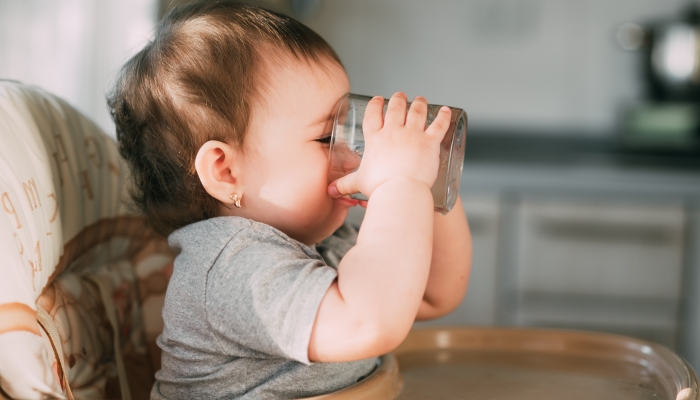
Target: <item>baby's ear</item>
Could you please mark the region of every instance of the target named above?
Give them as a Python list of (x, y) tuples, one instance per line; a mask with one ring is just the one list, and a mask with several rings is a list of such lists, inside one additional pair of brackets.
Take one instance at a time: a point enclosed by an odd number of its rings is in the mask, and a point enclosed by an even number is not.
[(234, 202), (229, 195), (236, 193), (242, 193), (241, 181), (239, 174), (240, 169), (239, 166), (242, 161), (241, 156), (238, 151), (228, 144), (218, 141), (211, 140), (202, 145), (197, 154), (195, 161), (195, 168), (202, 185), (209, 195), (224, 203), (231, 204)]

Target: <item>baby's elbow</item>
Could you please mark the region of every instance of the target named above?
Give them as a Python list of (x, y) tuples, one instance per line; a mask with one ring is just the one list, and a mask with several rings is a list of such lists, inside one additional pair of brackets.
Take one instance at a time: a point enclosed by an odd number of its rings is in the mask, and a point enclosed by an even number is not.
[(412, 325), (412, 321), (400, 321), (390, 318), (377, 319), (373, 318), (368, 319), (367, 316), (357, 323), (353, 335), (357, 338), (363, 338), (356, 342), (357, 346), (355, 351), (364, 356), (361, 358), (367, 358), (379, 356), (386, 354), (396, 349), (404, 340), (408, 334)]
[(346, 320), (343, 328), (336, 326), (333, 335), (312, 335), (309, 346), (309, 360), (317, 362), (348, 362), (380, 356), (389, 353), (398, 347), (408, 334), (411, 324), (397, 324), (392, 321), (369, 321), (365, 319), (361, 319), (350, 322)]
[(432, 301), (429, 299), (423, 299), (419, 308), (416, 318), (416, 320), (429, 320), (439, 318), (447, 315), (454, 311), (461, 303), (463, 295), (447, 299), (442, 299), (439, 301)]
[(404, 341), (410, 330), (411, 325), (403, 326), (404, 324), (391, 323), (390, 321), (384, 321), (376, 324), (373, 324), (371, 337), (372, 339), (367, 342), (368, 347), (367, 352), (371, 354), (371, 356), (378, 356), (386, 354), (394, 350)]
[(463, 300), (467, 290), (468, 282), (468, 277), (462, 277), (456, 284), (449, 288), (438, 291), (434, 290), (425, 293), (418, 310), (416, 319), (421, 320), (432, 319), (442, 317), (452, 312), (459, 307)]
[(457, 309), (462, 302), (464, 297), (466, 293), (466, 286), (464, 289), (446, 298), (436, 307), (437, 311), (440, 315), (438, 316), (444, 316), (452, 312)]

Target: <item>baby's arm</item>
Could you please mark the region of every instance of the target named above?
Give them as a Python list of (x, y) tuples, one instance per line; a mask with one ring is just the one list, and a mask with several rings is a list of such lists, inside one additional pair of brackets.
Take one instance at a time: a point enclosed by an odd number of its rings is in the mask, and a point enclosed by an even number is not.
[(446, 216), (435, 213), (434, 224), (432, 259), (427, 285), (423, 299), (418, 311), (417, 320), (436, 318), (444, 315), (455, 309), (460, 303), (466, 291), (471, 267), (472, 255), (472, 244), (471, 235), (461, 200), (459, 196), (453, 208)]
[(344, 194), (358, 191), (371, 196), (357, 243), (343, 258), (338, 269), (338, 278), (328, 290), (321, 303), (312, 332), (309, 347), (309, 359), (313, 361), (346, 361), (362, 359), (387, 353), (397, 347), (408, 333), (421, 305), (429, 275), (433, 242), (433, 202), (430, 189), (437, 175), (439, 144), (449, 124), (449, 109), (443, 109), (428, 129), (424, 131), (427, 103), (422, 97), (415, 99), (406, 117), (406, 96), (398, 93), (390, 100), (386, 116), (382, 122), (381, 110), (384, 102), (381, 98), (374, 98), (367, 106), (364, 130), (366, 134), (367, 147), (359, 170), (336, 182), (329, 190)]

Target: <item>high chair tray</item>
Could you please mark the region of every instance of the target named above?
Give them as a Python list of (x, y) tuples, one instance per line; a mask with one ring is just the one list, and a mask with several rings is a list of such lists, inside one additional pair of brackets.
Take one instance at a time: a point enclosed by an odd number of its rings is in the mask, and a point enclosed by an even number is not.
[(587, 332), (548, 330), (491, 328), (415, 329), (394, 353), (405, 385), (397, 398), (401, 400), (426, 399), (613, 399), (644, 399), (699, 400), (697, 377), (690, 365), (670, 350), (660, 345), (629, 337)]
[(559, 399), (672, 400), (700, 400), (697, 377), (690, 365), (670, 350), (660, 345), (628, 337), (600, 333), (554, 330), (494, 328), (445, 328), (441, 329), (418, 329), (411, 331), (402, 345), (391, 354), (381, 357), (379, 367), (366, 379), (341, 391), (312, 398), (316, 400), (422, 400), (481, 399), (494, 400), (510, 399), (537, 400)]

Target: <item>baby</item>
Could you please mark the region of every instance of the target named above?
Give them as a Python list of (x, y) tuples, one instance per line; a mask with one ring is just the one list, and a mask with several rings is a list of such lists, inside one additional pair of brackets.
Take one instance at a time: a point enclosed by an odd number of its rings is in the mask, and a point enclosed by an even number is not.
[[(213, 1), (174, 9), (161, 23), (152, 41), (126, 64), (108, 101), (117, 129), (120, 152), (130, 164), (134, 181), (133, 196), (155, 231), (167, 236), (171, 246), (179, 251), (163, 308), (164, 329), (157, 342), (164, 354), (151, 395), (153, 399), (188, 399), (211, 398), (262, 399), (307, 397), (337, 391), (373, 373), (379, 356), (395, 349), (407, 335), (414, 321), (442, 316), (459, 305), (467, 286), (471, 260), (471, 238), (461, 202), (445, 217), (434, 212), (430, 188), (437, 177), (440, 142), (449, 125), (450, 109), (443, 108), (433, 123), (426, 128), (426, 99), (417, 96), (407, 113), (407, 97), (399, 92), (390, 99), (386, 116), (381, 115), (385, 100), (378, 96), (369, 103), (364, 124), (366, 148), (359, 170), (345, 177), (329, 176), (328, 160), (330, 132), (338, 102), (349, 89), (348, 78), (334, 50), (318, 35), (294, 19), (255, 7)], [(349, 208), (360, 203), (346, 195), (359, 192), (369, 197), (360, 233), (344, 223)]]

